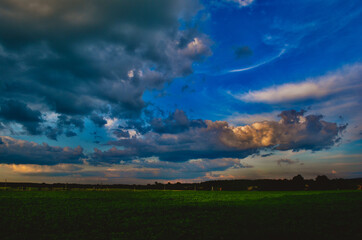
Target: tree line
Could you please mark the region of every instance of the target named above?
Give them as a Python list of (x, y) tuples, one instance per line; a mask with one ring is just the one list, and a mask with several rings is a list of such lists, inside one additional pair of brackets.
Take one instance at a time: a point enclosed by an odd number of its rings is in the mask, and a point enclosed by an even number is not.
[(165, 183), (154, 182), (154, 184), (139, 185), (133, 184), (87, 184), (65, 183), (59, 183), (49, 184), (45, 183), (13, 182), (1, 182), (0, 185), (1, 189), (6, 190), (12, 189), (21, 190), (69, 190), (76, 189), (99, 190), (125, 189), (142, 190), (152, 189), (157, 190), (183, 190), (226, 191), (280, 191), (303, 190), (350, 190), (357, 189), (361, 190), (362, 186), (362, 178), (346, 179), (329, 179), (326, 175), (317, 176), (316, 179), (304, 179), (300, 174), (290, 179), (278, 179), (280, 180), (270, 179), (244, 180), (245, 179), (233, 180), (216, 180), (197, 183), (180, 183), (182, 182), (173, 183), (169, 182)]

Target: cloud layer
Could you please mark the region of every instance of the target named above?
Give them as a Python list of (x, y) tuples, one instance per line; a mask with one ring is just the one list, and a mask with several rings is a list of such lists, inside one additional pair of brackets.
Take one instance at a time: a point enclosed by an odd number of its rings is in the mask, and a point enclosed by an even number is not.
[(129, 162), (137, 159), (155, 157), (161, 161), (176, 162), (184, 162), (194, 159), (216, 159), (233, 158), (242, 159), (263, 149), (279, 150), (283, 151), (288, 150), (298, 151), (303, 150), (309, 150), (316, 151), (329, 148), (339, 141), (341, 132), (345, 129), (346, 125), (339, 126), (334, 123), (323, 121), (321, 115), (310, 115), (304, 116), (305, 111), (283, 111), (279, 116), (281, 121), (264, 121), (242, 126), (230, 126), (226, 121), (190, 120), (183, 111), (179, 110), (164, 119), (152, 119), (144, 134), (139, 133), (129, 133), (138, 129), (128, 129), (124, 127), (114, 130), (117, 140), (109, 141), (108, 145), (113, 146), (108, 150), (102, 151), (96, 148), (91, 154), (85, 155), (82, 148), (78, 147), (73, 149), (68, 147), (63, 148), (50, 146), (45, 143), (41, 145), (35, 143), (4, 136), (0, 137), (0, 143), (1, 163), (13, 164), (29, 164), (52, 165), (63, 163), (82, 163), (85, 159), (92, 164), (118, 164), (125, 161)]
[[(165, 0), (158, 1), (136, 0), (112, 1), (78, 0), (74, 1), (38, 0), (27, 2), (16, 0), (5, 0), (0, 3), (0, 85), (0, 120), (22, 124), (26, 132), (33, 135), (39, 133), (40, 113), (51, 112), (67, 116), (89, 117), (97, 126), (104, 126), (103, 116), (107, 115), (128, 118), (138, 117), (141, 111), (146, 105), (142, 98), (146, 90), (159, 89), (176, 77), (181, 77), (192, 73), (192, 64), (211, 54), (210, 43), (207, 37), (188, 24), (201, 7), (198, 1), (184, 0), (169, 1)], [(26, 114), (10, 113), (8, 107), (10, 103)], [(54, 140), (56, 133), (61, 134), (67, 132), (49, 129), (47, 135)]]
[(0, 163), (11, 164), (27, 164), (50, 165), (56, 165), (62, 163), (82, 163), (82, 160), (85, 156), (81, 147), (74, 148), (66, 147), (57, 147), (49, 146), (47, 143), (39, 144), (22, 140), (18, 140), (11, 137), (4, 136), (0, 136)]
[[(107, 144), (114, 146), (110, 149), (104, 152), (96, 148), (90, 159), (96, 163), (104, 162), (107, 163), (118, 163), (121, 161), (130, 161), (136, 158), (158, 157), (162, 161), (171, 161), (180, 162), (192, 159), (204, 158), (208, 159), (223, 158), (243, 158), (257, 152), (261, 149), (270, 148), (276, 150), (309, 150), (316, 151), (328, 148), (332, 146), (339, 141), (340, 134), (346, 127), (346, 125), (340, 126), (334, 123), (323, 121), (321, 115), (310, 115), (304, 116), (304, 111), (299, 112), (293, 110), (289, 111), (284, 111), (279, 115), (281, 118), (280, 122), (272, 121), (257, 122), (249, 125), (233, 127), (224, 121), (197, 120), (197, 124), (191, 124), (194, 120), (189, 120), (182, 111), (172, 115), (163, 121), (158, 125), (152, 125), (148, 132), (139, 137), (123, 138), (116, 141), (111, 141)], [(183, 121), (170, 121), (171, 116), (183, 119)]]

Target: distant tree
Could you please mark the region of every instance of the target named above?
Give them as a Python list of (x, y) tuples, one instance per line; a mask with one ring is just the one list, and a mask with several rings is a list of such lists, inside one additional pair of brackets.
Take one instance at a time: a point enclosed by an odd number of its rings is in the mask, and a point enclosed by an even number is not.
[(298, 175), (293, 177), (291, 183), (290, 187), (291, 187), (292, 190), (303, 190), (304, 188), (304, 179), (299, 173)]
[(327, 176), (323, 175), (318, 175), (316, 178), (316, 182), (321, 183), (325, 183), (329, 181), (329, 178)]
[(304, 179), (299, 173), (298, 175), (293, 177), (292, 181), (296, 182), (300, 182), (304, 181)]

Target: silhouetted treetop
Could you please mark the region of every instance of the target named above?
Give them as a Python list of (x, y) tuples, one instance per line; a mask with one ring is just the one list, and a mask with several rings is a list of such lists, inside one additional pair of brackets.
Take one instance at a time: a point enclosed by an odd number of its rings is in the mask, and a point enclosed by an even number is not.
[(302, 177), (299, 173), (296, 177), (295, 175), (292, 180), (296, 182), (300, 182), (304, 181), (303, 175)]

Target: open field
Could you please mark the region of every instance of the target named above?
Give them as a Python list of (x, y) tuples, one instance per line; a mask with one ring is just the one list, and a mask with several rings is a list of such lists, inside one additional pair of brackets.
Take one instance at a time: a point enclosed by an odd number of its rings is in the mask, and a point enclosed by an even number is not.
[(7, 239), (262, 239), (361, 239), (362, 213), (362, 191), (322, 191), (256, 192), (198, 191), (168, 191), (146, 190), (139, 191), (125, 190), (99, 191), (71, 190), (73, 191), (0, 191), (0, 239)]

